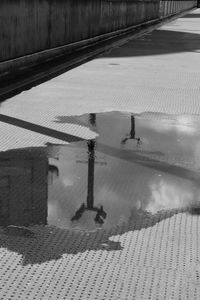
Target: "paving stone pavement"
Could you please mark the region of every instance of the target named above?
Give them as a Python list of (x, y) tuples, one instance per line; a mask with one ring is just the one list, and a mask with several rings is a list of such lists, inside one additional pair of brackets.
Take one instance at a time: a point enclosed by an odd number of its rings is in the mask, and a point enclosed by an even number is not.
[(199, 299), (200, 295), (199, 280), (200, 267), (198, 234), (199, 224), (199, 216), (192, 216), (180, 211), (175, 211), (167, 215), (159, 213), (152, 219), (142, 216), (136, 220), (132, 217), (129, 222), (109, 231), (100, 231), (96, 233), (89, 233), (74, 232), (48, 227), (33, 227), (34, 232), (38, 235), (35, 240), (21, 237), (9, 237), (1, 234), (1, 299)]
[[(169, 299), (200, 299), (200, 242), (199, 235), (200, 223), (198, 214), (191, 214), (183, 209), (173, 209), (169, 211), (161, 211), (150, 217), (148, 213), (138, 213), (130, 216), (129, 220), (111, 228), (92, 232), (57, 228), (53, 226), (31, 226), (36, 237), (32, 238), (14, 235), (6, 235), (4, 229), (0, 229), (0, 300), (37, 299), (96, 300)], [(107, 53), (102, 56), (1, 103), (0, 113), (13, 118), (13, 124), (2, 121), (0, 114), (1, 141), (0, 146), (1, 151), (29, 147), (42, 147), (47, 143), (64, 144), (71, 141), (59, 139), (35, 131), (30, 124), (36, 124), (74, 136), (85, 139), (92, 139), (97, 136), (92, 130), (80, 124), (56, 122), (62, 117), (110, 111), (124, 111), (139, 114), (143, 113), (150, 118), (155, 118), (157, 113), (168, 115), (191, 115), (196, 116), (200, 114), (200, 8), (186, 16), (163, 26), (153, 32), (139, 38), (130, 40), (126, 44)], [(29, 124), (29, 128), (17, 125), (16, 118), (25, 121)]]

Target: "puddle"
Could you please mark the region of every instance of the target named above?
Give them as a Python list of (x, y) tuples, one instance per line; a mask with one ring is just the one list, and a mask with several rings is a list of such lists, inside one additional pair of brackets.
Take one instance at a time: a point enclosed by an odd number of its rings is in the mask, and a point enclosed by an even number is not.
[(129, 113), (111, 112), (69, 117), (63, 116), (58, 116), (55, 122), (78, 124), (88, 128), (99, 135), (95, 140), (75, 142), (65, 146), (49, 145), (44, 148), (33, 148), (0, 152), (0, 226), (6, 226), (10, 225), (27, 226), (36, 224), (51, 225), (61, 228), (77, 230), (92, 231), (109, 228), (128, 222), (133, 218), (148, 218), (163, 211), (175, 213), (185, 210), (199, 215), (200, 191), (199, 185), (200, 179), (200, 120), (194, 116), (171, 116), (147, 113), (142, 115), (134, 115)]

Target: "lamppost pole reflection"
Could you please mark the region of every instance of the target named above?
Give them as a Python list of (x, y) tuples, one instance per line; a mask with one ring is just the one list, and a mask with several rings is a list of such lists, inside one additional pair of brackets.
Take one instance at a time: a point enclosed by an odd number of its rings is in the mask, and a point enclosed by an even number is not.
[(94, 206), (94, 176), (95, 156), (95, 140), (90, 140), (87, 142), (88, 148), (88, 178), (87, 193), (87, 197), (86, 206), (84, 202), (80, 207), (75, 213), (75, 214), (71, 219), (71, 221), (78, 220), (80, 219), (85, 211), (95, 211), (96, 213), (94, 220), (96, 223), (103, 224), (105, 219), (107, 215), (105, 211), (104, 210), (102, 205), (99, 207)]
[(94, 205), (94, 174), (95, 156), (95, 152), (94, 150), (95, 146), (95, 142), (94, 140), (90, 140), (89, 142), (88, 140), (88, 177), (87, 194), (87, 205), (88, 209), (92, 209)]
[[(71, 221), (77, 220), (81, 218), (83, 214), (86, 210), (91, 211), (95, 211), (96, 213), (94, 220), (96, 223), (103, 224), (105, 219), (107, 215), (105, 211), (104, 210), (102, 205), (99, 207), (94, 206), (94, 178), (95, 158), (95, 147), (96, 143), (95, 140), (90, 140), (87, 142), (88, 150), (88, 176), (87, 193), (87, 197), (86, 206), (84, 202), (80, 207), (75, 213), (75, 214), (71, 219)], [(91, 125), (96, 126), (96, 114), (90, 114), (89, 117), (89, 121)]]

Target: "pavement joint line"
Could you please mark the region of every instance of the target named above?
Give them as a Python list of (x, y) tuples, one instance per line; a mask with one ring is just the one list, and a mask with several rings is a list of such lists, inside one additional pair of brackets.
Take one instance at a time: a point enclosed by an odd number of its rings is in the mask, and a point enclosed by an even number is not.
[(67, 142), (71, 142), (84, 141), (85, 139), (66, 133), (60, 131), (36, 124), (19, 119), (1, 114), (0, 115), (0, 122), (2, 122), (13, 125), (18, 127), (23, 128), (27, 130), (35, 132), (51, 137), (62, 140)]

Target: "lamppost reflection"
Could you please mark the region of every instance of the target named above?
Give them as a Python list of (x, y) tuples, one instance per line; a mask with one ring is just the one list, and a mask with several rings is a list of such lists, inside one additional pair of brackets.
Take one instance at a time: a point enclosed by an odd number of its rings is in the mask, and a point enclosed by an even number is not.
[(100, 207), (94, 206), (94, 176), (95, 156), (95, 141), (93, 140), (89, 140), (87, 144), (88, 146), (88, 175), (87, 194), (87, 198), (86, 205), (84, 202), (80, 207), (75, 213), (71, 220), (73, 221), (75, 220), (79, 220), (82, 216), (83, 214), (86, 210), (91, 211), (95, 211), (96, 215), (94, 219), (96, 223), (103, 224), (105, 219), (107, 215), (105, 211), (104, 210), (102, 204)]
[(133, 114), (131, 114), (131, 127), (130, 134), (125, 138), (121, 141), (121, 144), (124, 144), (122, 145), (127, 144), (125, 143), (129, 140), (135, 140), (137, 141), (137, 145), (141, 145), (142, 143), (141, 138), (139, 137), (134, 136), (136, 135), (135, 128), (135, 118)]
[[(84, 202), (80, 207), (77, 211), (76, 211), (74, 216), (71, 219), (72, 221), (80, 219), (85, 211), (95, 211), (96, 213), (96, 217), (95, 215), (94, 221), (99, 224), (103, 224), (105, 219), (107, 215), (102, 205), (99, 206), (101, 207), (94, 206), (94, 173), (95, 163), (99, 163), (95, 161), (95, 144), (96, 144), (95, 140), (90, 140), (87, 142), (88, 152), (88, 172), (87, 193), (87, 198), (86, 205)], [(89, 122), (92, 126), (96, 126), (96, 114), (90, 114), (89, 117)]]
[(89, 122), (91, 125), (96, 127), (96, 114), (95, 113), (91, 113), (90, 115), (89, 113)]

